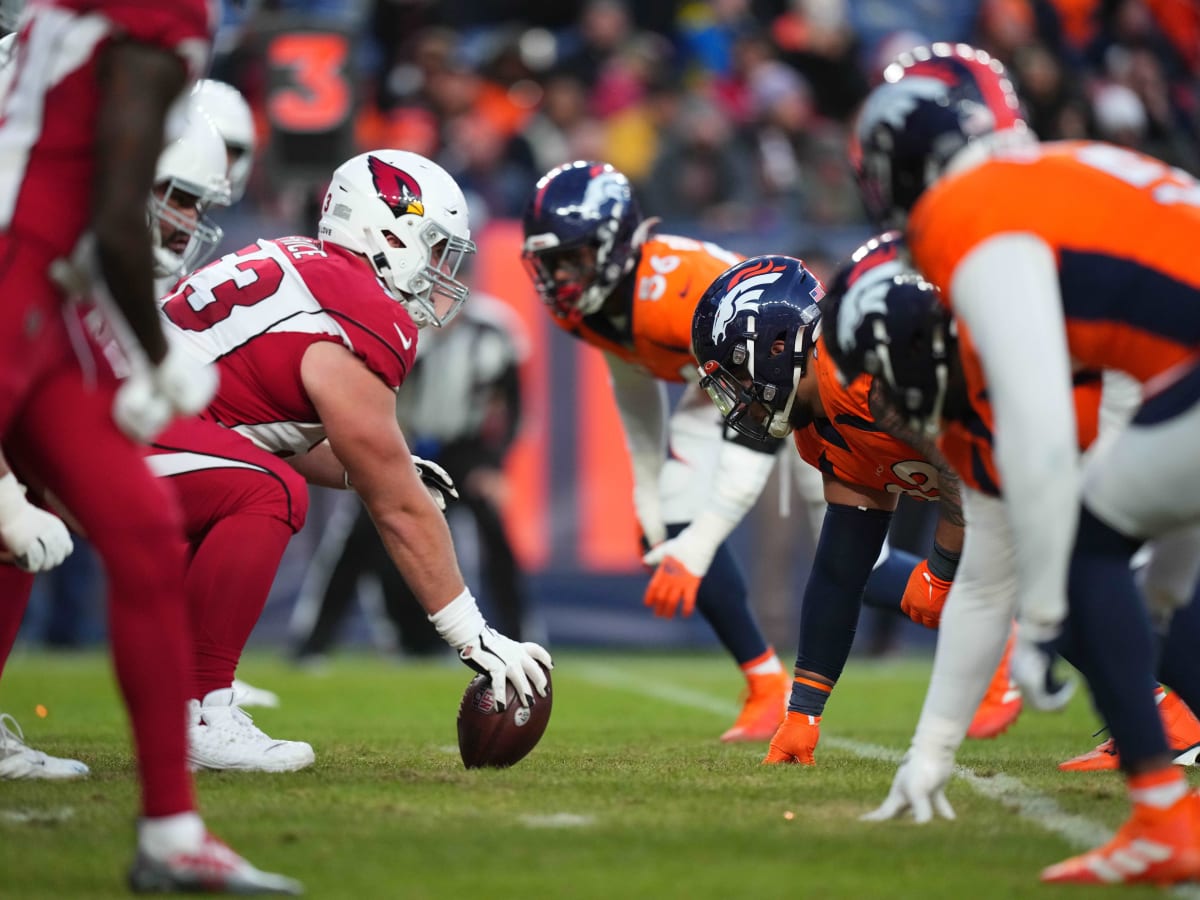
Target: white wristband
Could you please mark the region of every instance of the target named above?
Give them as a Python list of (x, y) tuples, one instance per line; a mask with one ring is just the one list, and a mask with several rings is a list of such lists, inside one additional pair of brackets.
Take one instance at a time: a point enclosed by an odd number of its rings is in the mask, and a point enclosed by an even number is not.
[(26, 499), (24, 486), (18, 481), (13, 473), (9, 472), (0, 479), (0, 528), (2, 523), (10, 521), (22, 512), (25, 507), (29, 505)]
[(477, 637), (487, 626), (483, 617), (469, 588), (464, 588), (462, 592), (452, 601), (441, 609), (427, 617), (434, 625), (438, 633), (449, 645), (458, 650)]

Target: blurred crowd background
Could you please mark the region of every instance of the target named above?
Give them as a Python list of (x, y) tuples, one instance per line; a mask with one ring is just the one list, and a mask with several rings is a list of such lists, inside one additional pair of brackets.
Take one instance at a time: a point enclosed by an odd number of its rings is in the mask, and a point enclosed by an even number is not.
[[(464, 186), (480, 251), (473, 272), (474, 290), (506, 307), (503, 324), (520, 347), (520, 420), (486, 492), (500, 512), (520, 566), (526, 634), (562, 644), (696, 646), (711, 640), (702, 624), (656, 621), (640, 604), (647, 575), (639, 565), (623, 440), (598, 356), (552, 329), (521, 268), (519, 218), (540, 174), (577, 157), (608, 160), (631, 177), (644, 213), (663, 218), (662, 231), (708, 239), (745, 254), (773, 252), (800, 256), (822, 277), (869, 232), (848, 164), (847, 137), (860, 101), (897, 53), (933, 40), (964, 41), (987, 50), (1006, 64), (1027, 106), (1027, 118), (1042, 139), (1099, 138), (1143, 150), (1195, 174), (1200, 173), (1200, 4), (1193, 0), (653, 0), (270, 0), (225, 11), (212, 76), (240, 87), (254, 110), (258, 136), (254, 173), (245, 200), (216, 216), (226, 231), (226, 253), (260, 237), (312, 233), (331, 169), (359, 151), (385, 146), (414, 150), (437, 160)], [(795, 644), (795, 621), (813, 543), (807, 519), (794, 506), (785, 477), (768, 491), (735, 540), (768, 632), (786, 658)], [(27, 643), (71, 647), (103, 640), (102, 596), (94, 560), (84, 547), (62, 570), (41, 578), (22, 637)], [(294, 650), (300, 640), (290, 619), (323, 533), (354, 498), (316, 490), (309, 525), (294, 540), (254, 640)], [(381, 616), (380, 588), (357, 579), (361, 613), (344, 625), (341, 640), (411, 650), (422, 642), (399, 640)], [(880, 619), (860, 627), (860, 652), (882, 653), (929, 637), (906, 623)], [(458, 510), (451, 519), (469, 583), (480, 587), (481, 542), (471, 518)], [(922, 553), (922, 511), (904, 509), (899, 517), (900, 540)]]

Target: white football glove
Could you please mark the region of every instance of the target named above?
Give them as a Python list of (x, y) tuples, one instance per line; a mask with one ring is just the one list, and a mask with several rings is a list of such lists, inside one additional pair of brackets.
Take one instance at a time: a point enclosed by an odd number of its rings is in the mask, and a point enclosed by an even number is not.
[(130, 437), (142, 443), (149, 443), (178, 415), (194, 415), (204, 410), (216, 392), (218, 377), (216, 367), (197, 363), (172, 347), (159, 365), (136, 372), (122, 383), (114, 399), (113, 414), (118, 426)]
[(28, 572), (43, 572), (58, 566), (73, 551), (73, 543), (68, 529), (58, 517), (29, 503), (25, 498), (25, 489), (10, 471), (0, 479), (0, 536), (13, 556), (15, 565)]
[(503, 710), (507, 704), (507, 682), (511, 682), (522, 705), (529, 706), (535, 689), (539, 696), (545, 697), (548, 680), (545, 671), (553, 668), (551, 656), (544, 648), (533, 642), (515, 642), (486, 624), (468, 588), (449, 604), (428, 617), (444, 640), (458, 652), (461, 660), (474, 670), (489, 677), (498, 709)]
[(949, 820), (957, 818), (943, 791), (953, 771), (953, 751), (923, 752), (911, 747), (903, 758), (887, 797), (879, 808), (860, 817), (861, 821), (885, 821), (896, 818), (910, 810), (917, 824), (929, 823), (935, 813)]
[(1049, 642), (1037, 639), (1039, 635), (1038, 631), (1018, 624), (1010, 666), (1011, 677), (1018, 686), (1024, 699), (1036, 710), (1044, 712), (1055, 712), (1061, 710), (1072, 697), (1076, 686), (1073, 678), (1061, 683), (1053, 676), (1052, 667), (1056, 657)]
[(459, 494), (453, 481), (444, 468), (433, 462), (413, 455), (413, 460), (420, 478), (426, 489), (440, 510), (444, 513), (449, 502), (459, 499)]

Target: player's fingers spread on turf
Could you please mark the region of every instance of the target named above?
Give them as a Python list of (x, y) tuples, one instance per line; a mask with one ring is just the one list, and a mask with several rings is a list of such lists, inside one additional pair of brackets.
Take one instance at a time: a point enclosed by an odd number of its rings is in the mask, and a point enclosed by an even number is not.
[(860, 816), (860, 821), (873, 822), (890, 821), (904, 810), (905, 804), (901, 798), (894, 794), (890, 794), (877, 809)]
[(914, 820), (919, 824), (924, 824), (929, 822), (933, 816), (933, 812), (929, 797), (923, 793), (918, 791), (911, 798), (912, 811)]
[(939, 790), (935, 794), (933, 799), (934, 805), (939, 815), (948, 820), (952, 820), (956, 819), (956, 815), (952, 807), (949, 803), (943, 791)]

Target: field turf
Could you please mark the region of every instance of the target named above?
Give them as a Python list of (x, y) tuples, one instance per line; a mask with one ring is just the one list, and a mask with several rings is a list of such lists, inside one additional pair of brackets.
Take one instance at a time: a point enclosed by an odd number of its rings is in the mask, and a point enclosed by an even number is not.
[[(339, 657), (320, 675), (297, 672), (270, 655), (250, 655), (241, 676), (282, 696), (281, 709), (254, 711), (257, 722), (272, 736), (309, 740), (318, 753), (315, 767), (284, 775), (199, 774), (201, 806), (211, 828), (260, 866), (301, 879), (314, 898), (598, 898), (1075, 898), (1095, 891), (1038, 885), (1037, 872), (1118, 825), (1127, 811), (1121, 779), (1113, 773), (1065, 775), (1053, 764), (1094, 746), (1095, 718), (1081, 693), (1061, 715), (1027, 714), (1000, 740), (968, 743), (959, 758), (966, 771), (948, 789), (958, 822), (865, 824), (857, 818), (883, 800), (920, 708), (929, 667), (928, 659), (872, 664), (853, 660), (827, 709), (816, 768), (759, 766), (764, 745), (721, 745), (716, 739), (737, 713), (741, 676), (717, 655), (619, 655), (563, 652), (556, 657), (554, 712), (547, 734), (532, 755), (510, 771), (464, 771), (457, 756), (454, 712), (471, 673), (456, 662), (398, 664), (367, 657)], [(0, 709), (18, 717), (34, 747), (86, 760), (94, 774), (83, 783), (0, 782), (0, 896), (23, 900), (121, 897), (132, 847), (135, 786), (125, 724), (105, 656), (45, 656), (26, 652), (12, 658), (0, 690)], [(1163, 896), (1157, 889), (1116, 889), (1121, 898)]]

